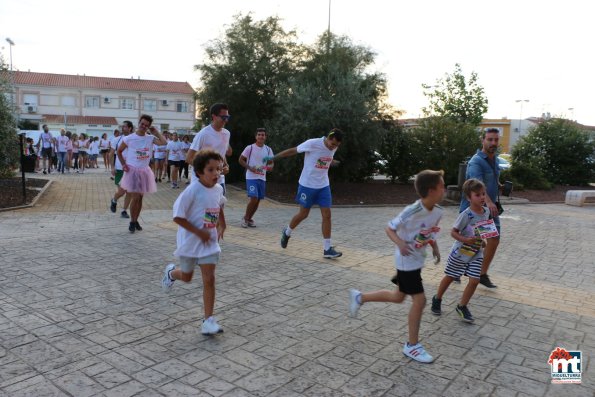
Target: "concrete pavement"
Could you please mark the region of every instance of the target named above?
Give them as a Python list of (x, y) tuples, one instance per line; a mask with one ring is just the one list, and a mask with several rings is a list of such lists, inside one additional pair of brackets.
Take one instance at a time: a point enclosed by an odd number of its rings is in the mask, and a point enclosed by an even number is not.
[[(83, 175), (50, 175), (53, 183), (34, 208), (0, 213), (0, 396), (151, 396), (170, 395), (239, 396), (435, 396), (476, 395), (499, 396), (594, 396), (592, 357), (595, 347), (595, 236), (595, 206), (525, 205), (507, 207), (503, 222), (504, 235), (490, 274), (499, 288), (493, 291), (481, 287), (469, 306), (477, 321), (471, 326), (460, 321), (454, 309), (465, 282), (448, 290), (443, 302), (443, 315), (438, 319), (425, 309), (420, 335), (425, 348), (437, 358), (430, 366), (413, 362), (400, 353), (406, 339), (408, 304), (365, 304), (356, 320), (347, 316), (347, 292), (350, 287), (365, 290), (392, 287), (393, 247), (382, 229), (401, 208), (333, 208), (333, 241), (345, 255), (337, 260), (323, 260), (318, 210), (295, 231), (286, 250), (279, 248), (279, 231), (296, 211), (294, 207), (263, 203), (255, 218), (257, 229), (239, 228), (246, 201), (243, 193), (231, 189), (225, 215), (228, 221), (221, 262), (217, 270), (217, 316), (226, 333), (216, 337), (200, 336), (201, 286), (199, 276), (189, 285), (177, 282), (168, 296), (160, 290), (161, 273), (175, 248), (175, 226), (171, 221), (171, 207), (179, 192), (161, 184), (158, 192), (146, 198), (141, 220), (144, 230), (130, 235), (127, 221), (107, 210), (114, 185), (103, 170), (93, 170)], [(552, 385), (548, 356), (558, 346), (582, 352), (582, 385)], [(428, 299), (434, 294), (444, 267), (428, 264), (422, 273)], [(444, 259), (453, 241), (447, 233), (456, 216), (456, 207), (447, 207), (439, 243)]]

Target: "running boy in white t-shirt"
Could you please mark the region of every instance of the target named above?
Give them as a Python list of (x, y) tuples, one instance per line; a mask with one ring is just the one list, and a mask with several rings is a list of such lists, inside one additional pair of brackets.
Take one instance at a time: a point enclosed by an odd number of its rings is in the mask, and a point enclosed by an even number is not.
[(480, 276), (483, 259), (483, 242), (481, 231), (486, 229), (486, 225), (491, 222), (493, 226), (493, 236), (497, 237), (496, 226), (491, 218), (490, 211), (486, 206), (486, 187), (480, 180), (472, 178), (464, 182), (462, 189), (463, 193), (471, 205), (461, 212), (455, 222), (451, 231), (451, 235), (455, 240), (446, 264), (445, 275), (441, 281), (436, 295), (432, 299), (431, 312), (436, 315), (441, 315), (441, 309), (442, 297), (452, 282), (463, 275), (468, 275), (468, 282), (456, 310), (463, 321), (473, 323), (474, 319), (467, 306), (475, 291), (480, 281)]
[(273, 167), (272, 161), (262, 161), (266, 157), (273, 157), (273, 150), (265, 144), (266, 136), (266, 130), (263, 128), (258, 128), (256, 132), (256, 142), (246, 147), (239, 157), (239, 164), (246, 169), (246, 189), (249, 200), (245, 214), (241, 221), (241, 227), (245, 228), (250, 227), (256, 227), (252, 218), (257, 210), (261, 199), (265, 199), (266, 181), (266, 175), (267, 171), (271, 171)]
[(329, 167), (340, 163), (332, 158), (342, 141), (343, 134), (341, 130), (335, 128), (324, 137), (308, 140), (295, 147), (284, 150), (273, 157), (265, 157), (266, 161), (292, 156), (301, 153), (305, 153), (303, 169), (299, 180), (298, 191), (296, 197), (296, 201), (300, 206), (298, 213), (292, 218), (288, 226), (283, 229), (281, 237), (281, 248), (286, 248), (292, 232), (300, 223), (308, 217), (311, 207), (316, 204), (320, 207), (322, 218), (323, 258), (338, 258), (343, 254), (335, 250), (331, 243), (331, 212), (332, 198), (328, 173)]
[(431, 246), (437, 263), (440, 259), (439, 249), (435, 239), (439, 230), (438, 226), (444, 211), (438, 204), (442, 199), (445, 190), (443, 178), (443, 171), (424, 170), (417, 174), (415, 180), (415, 189), (420, 199), (408, 206), (395, 218), (389, 222), (385, 230), (389, 238), (396, 244), (395, 259), (396, 274), (391, 281), (398, 286), (395, 290), (381, 290), (364, 293), (354, 289), (349, 291), (350, 305), (349, 310), (352, 317), (356, 316), (360, 306), (367, 302), (385, 302), (402, 303), (409, 294), (413, 300), (408, 319), (409, 338), (403, 349), (405, 355), (420, 362), (429, 363), (433, 361), (433, 357), (427, 353), (419, 341), (419, 332), (421, 319), (426, 300), (421, 275), (421, 270), (425, 262), (427, 245)]
[(222, 328), (218, 325), (213, 314), (215, 299), (215, 268), (219, 261), (219, 255), (221, 251), (218, 241), (222, 239), (226, 226), (223, 208), (226, 200), (223, 194), (223, 188), (218, 182), (221, 171), (222, 156), (211, 149), (198, 151), (193, 161), (193, 167), (199, 182), (193, 183), (182, 192), (174, 203), (173, 212), (174, 222), (179, 225), (177, 235), (177, 248), (173, 254), (179, 258), (180, 265), (170, 264), (166, 266), (162, 280), (162, 288), (166, 293), (171, 289), (175, 280), (190, 282), (193, 276), (195, 266), (200, 265), (203, 284), (203, 294), (204, 316), (202, 327), (202, 334), (211, 335), (223, 332)]

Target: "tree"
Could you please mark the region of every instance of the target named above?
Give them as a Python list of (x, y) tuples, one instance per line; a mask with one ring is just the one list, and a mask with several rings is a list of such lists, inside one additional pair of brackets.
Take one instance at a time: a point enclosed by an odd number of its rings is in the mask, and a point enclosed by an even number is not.
[(441, 116), (460, 123), (467, 123), (476, 126), (480, 124), (487, 109), (488, 101), (484, 94), (484, 88), (478, 85), (478, 78), (476, 73), (472, 72), (468, 80), (464, 76), (460, 65), (457, 62), (453, 74), (446, 74), (444, 78), (437, 80), (436, 85), (432, 86), (423, 83), (424, 94), (429, 100), (429, 106), (424, 108), (423, 111), (426, 116)]
[(424, 169), (444, 170), (445, 174), (444, 179), (446, 184), (456, 184), (458, 180), (458, 174), (459, 164), (474, 154), (480, 145), (480, 136), (475, 126), (466, 123), (462, 123), (443, 117), (430, 117), (422, 120), (419, 126), (414, 128), (410, 132), (410, 149), (414, 160), (413, 164), (417, 165), (416, 173)]
[(530, 130), (528, 134), (520, 139), (512, 150), (513, 167), (527, 167), (539, 170), (550, 183), (573, 185), (585, 185), (595, 180), (595, 143), (591, 140), (588, 132), (582, 129), (580, 125), (569, 120), (554, 118), (542, 122)]
[[(279, 97), (279, 112), (269, 123), (270, 128), (269, 143), (278, 148), (293, 147), (307, 139), (322, 136), (333, 128), (340, 128), (346, 133), (336, 157), (342, 164), (331, 172), (331, 177), (338, 180), (360, 181), (372, 175), (375, 159), (374, 152), (380, 140), (382, 127), (380, 121), (384, 112), (389, 112), (390, 108), (385, 104), (386, 82), (383, 74), (366, 72), (374, 61), (375, 54), (367, 47), (355, 45), (346, 36), (338, 36), (325, 32), (313, 46), (309, 47), (302, 62), (292, 78), (284, 85)], [(300, 173), (302, 158), (298, 156), (294, 158), (284, 160), (282, 165), (275, 167), (274, 178), (295, 178)]]
[(419, 169), (419, 158), (413, 150), (413, 145), (412, 134), (394, 120), (389, 119), (383, 122), (383, 132), (378, 151), (380, 159), (379, 164), (379, 172), (389, 177), (394, 184), (396, 180), (402, 183), (407, 183), (410, 177), (415, 174)]
[[(198, 90), (197, 95), (201, 117), (204, 123), (210, 123), (209, 107), (215, 102), (223, 102), (229, 104), (232, 117), (229, 127), (232, 132), (231, 144), (236, 158), (246, 145), (253, 142), (256, 128), (265, 126), (265, 121), (274, 118), (278, 111), (278, 102), (279, 86), (287, 81), (296, 69), (297, 62), (303, 51), (301, 46), (297, 44), (295, 31), (287, 32), (282, 28), (278, 17), (272, 17), (259, 21), (254, 21), (250, 14), (244, 16), (240, 14), (235, 16), (232, 24), (225, 32), (224, 36), (213, 41), (205, 48), (206, 58), (203, 63), (194, 67), (201, 75), (201, 85)], [(231, 161), (232, 170), (230, 180), (244, 174), (235, 161)]]
[(9, 76), (4, 59), (0, 57), (0, 153), (3, 153), (0, 157), (0, 178), (8, 178), (13, 176), (14, 169), (18, 166), (19, 154), (19, 146), (15, 126), (15, 120), (13, 114), (13, 105), (8, 98), (12, 95), (12, 89), (8, 80)]

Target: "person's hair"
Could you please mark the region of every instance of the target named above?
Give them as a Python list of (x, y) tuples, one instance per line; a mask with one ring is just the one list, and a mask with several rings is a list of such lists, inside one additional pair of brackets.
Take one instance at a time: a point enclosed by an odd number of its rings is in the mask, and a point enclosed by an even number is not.
[(254, 135), (256, 135), (260, 132), (264, 132), (266, 135), (266, 129), (262, 127), (260, 127), (256, 129), (256, 134)]
[(211, 149), (205, 149), (198, 151), (194, 159), (192, 164), (194, 169), (197, 174), (201, 174), (204, 173), (204, 169), (210, 160), (223, 161), (223, 159), (220, 154)]
[(95, 136), (94, 139), (94, 141), (99, 141), (99, 137)]
[(470, 198), (472, 192), (478, 193), (483, 190), (485, 190), (485, 186), (483, 182), (475, 178), (471, 178), (471, 179), (466, 180), (463, 185), (462, 188), (463, 193), (466, 198)]
[(330, 139), (334, 139), (338, 142), (342, 142), (343, 134), (343, 133), (340, 129), (336, 128), (334, 128), (327, 134), (327, 138)]
[(153, 117), (147, 114), (142, 114), (139, 119), (139, 122), (144, 119), (150, 123), (151, 125), (153, 122)]
[(486, 136), (486, 134), (491, 133), (498, 133), (499, 135), (500, 131), (496, 128), (490, 127), (489, 128), (485, 128), (482, 132), (481, 137), (483, 140)]
[(27, 137), (26, 140), (27, 143), (32, 143), (33, 141), (33, 139), (29, 137)]
[(210, 109), (210, 114), (218, 116), (221, 110), (229, 110), (227, 105), (223, 103), (217, 103), (213, 105), (212, 105)]
[(103, 140), (104, 137), (107, 138), (107, 133), (103, 133), (101, 137)]
[(47, 126), (47, 124), (43, 124), (42, 127), (42, 128), (46, 128)]
[(114, 129), (113, 134), (114, 132), (114, 136), (117, 132), (119, 134), (120, 133), (119, 129), (115, 128), (117, 129)]
[(78, 139), (78, 135), (75, 133), (73, 133), (71, 137), (71, 139), (75, 140)]
[(124, 122), (123, 120), (123, 125), (125, 125), (131, 130), (135, 129), (134, 128), (133, 123), (131, 121), (127, 120), (125, 120)]
[(87, 138), (86, 134), (85, 133), (81, 133), (79, 137), (79, 138), (83, 139)]
[(430, 189), (434, 189), (438, 186), (444, 175), (444, 171), (442, 170), (437, 171), (433, 170), (423, 170), (416, 175), (415, 178), (414, 186), (417, 193), (421, 198), (427, 197)]
[(67, 130), (69, 131), (66, 131), (65, 135), (69, 138), (70, 138), (72, 134), (71, 131)]

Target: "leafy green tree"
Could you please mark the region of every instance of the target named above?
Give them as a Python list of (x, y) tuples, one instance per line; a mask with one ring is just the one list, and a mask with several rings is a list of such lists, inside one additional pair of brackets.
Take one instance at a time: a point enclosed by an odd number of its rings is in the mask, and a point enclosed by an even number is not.
[(19, 155), (19, 146), (15, 126), (15, 120), (13, 114), (13, 105), (9, 99), (12, 92), (11, 86), (9, 80), (10, 77), (4, 61), (0, 56), (0, 153), (3, 153), (0, 157), (0, 178), (8, 178), (13, 176), (14, 170), (18, 165)]
[[(277, 150), (295, 146), (307, 139), (323, 136), (333, 128), (340, 128), (345, 134), (342, 144), (335, 158), (341, 161), (341, 165), (330, 173), (331, 177), (337, 180), (352, 181), (362, 181), (373, 173), (375, 158), (374, 152), (380, 140), (382, 127), (380, 121), (384, 112), (390, 111), (384, 100), (386, 96), (386, 82), (383, 74), (366, 72), (373, 64), (375, 55), (369, 48), (352, 44), (350, 39), (344, 36), (338, 36), (325, 32), (314, 45), (308, 48), (303, 61), (298, 69), (284, 87), (279, 96), (279, 112), (270, 122), (269, 144)], [(284, 180), (297, 177), (301, 169), (302, 160), (301, 156), (282, 160), (271, 176)]]
[(414, 141), (412, 139), (413, 135), (394, 120), (389, 119), (383, 122), (383, 133), (378, 151), (380, 159), (379, 164), (379, 172), (384, 175), (388, 176), (393, 184), (397, 180), (402, 183), (407, 183), (411, 175), (415, 175), (419, 168), (419, 159), (413, 148)]
[(410, 149), (414, 160), (413, 164), (418, 168), (413, 174), (425, 169), (444, 170), (445, 174), (444, 179), (446, 184), (456, 184), (458, 180), (458, 172), (459, 164), (474, 154), (480, 145), (480, 136), (476, 128), (472, 124), (458, 122), (444, 117), (430, 117), (422, 120), (419, 126), (414, 128), (410, 132)]
[(423, 108), (423, 111), (426, 116), (441, 116), (460, 123), (467, 123), (476, 126), (480, 124), (488, 108), (488, 101), (484, 93), (484, 89), (478, 83), (477, 73), (473, 72), (467, 80), (462, 71), (461, 67), (457, 62), (453, 74), (447, 74), (444, 78), (438, 79), (434, 87), (423, 83), (424, 95), (428, 97), (430, 103), (428, 107)]
[(584, 185), (595, 180), (595, 144), (590, 138), (588, 131), (583, 130), (580, 125), (569, 120), (556, 118), (544, 121), (530, 130), (528, 134), (520, 139), (512, 150), (513, 167), (522, 166), (540, 170), (549, 183), (572, 185)]
[(246, 15), (235, 15), (234, 20), (223, 36), (210, 42), (205, 49), (206, 57), (203, 63), (195, 66), (195, 70), (200, 72), (201, 83), (197, 95), (202, 123), (206, 124), (210, 123), (209, 107), (215, 102), (223, 102), (229, 104), (232, 117), (228, 127), (232, 133), (231, 144), (234, 150), (230, 180), (238, 177), (244, 173), (237, 164), (236, 159), (246, 145), (253, 143), (256, 128), (265, 126), (265, 121), (274, 118), (279, 110), (278, 102), (279, 86), (287, 81), (296, 69), (297, 61), (303, 53), (302, 47), (297, 44), (296, 32), (292, 31), (287, 32), (282, 28), (278, 17), (270, 17), (260, 21), (255, 21), (250, 14)]

